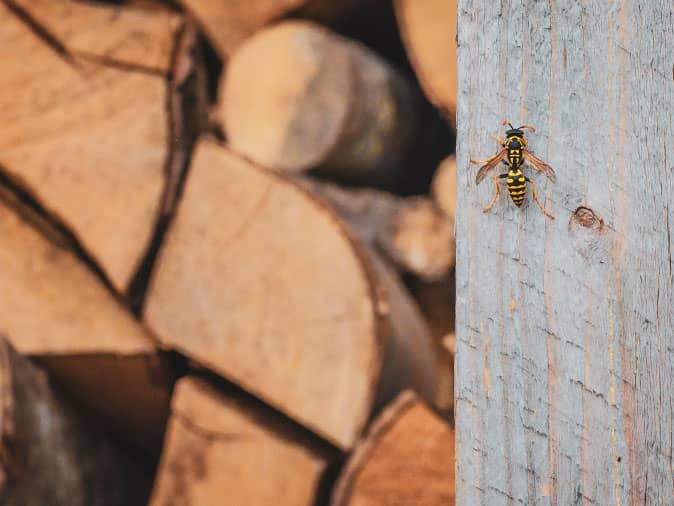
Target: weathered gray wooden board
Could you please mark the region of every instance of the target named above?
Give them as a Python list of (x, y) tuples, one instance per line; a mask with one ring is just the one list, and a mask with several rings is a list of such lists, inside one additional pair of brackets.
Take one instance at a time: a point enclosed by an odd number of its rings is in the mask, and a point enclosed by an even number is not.
[[(674, 473), (672, 457), (674, 406), (673, 282), (671, 246), (674, 222), (674, 4), (671, 0), (549, 0), (460, 0), (458, 21), (459, 67), (458, 129), (457, 292), (456, 422), (457, 426), (457, 504), (659, 504), (674, 504)], [(477, 167), (469, 167), (468, 158), (483, 158), (498, 150), (489, 133), (502, 134), (500, 120), (506, 117), (517, 123), (533, 123), (539, 130), (529, 136), (529, 148), (556, 168), (559, 181), (554, 185), (539, 174), (528, 171), (557, 220), (548, 222), (532, 203), (520, 211), (503, 196), (490, 215), (480, 212), (494, 191), (488, 179), (478, 187), (473, 184)]]

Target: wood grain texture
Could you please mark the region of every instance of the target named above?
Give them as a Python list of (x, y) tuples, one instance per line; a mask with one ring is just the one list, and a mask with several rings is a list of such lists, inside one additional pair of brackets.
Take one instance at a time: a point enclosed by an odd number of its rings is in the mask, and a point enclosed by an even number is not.
[(116, 289), (123, 293), (136, 270), (154, 230), (164, 184), (164, 167), (168, 154), (168, 114), (166, 110), (167, 85), (162, 75), (119, 68), (115, 66), (78, 59), (42, 34), (24, 17), (0, 2), (0, 109), (3, 117), (0, 139), (0, 169), (32, 196), (51, 214), (70, 229), (88, 253), (97, 261)]
[(341, 448), (350, 448), (361, 433), (380, 391), (393, 395), (402, 387), (412, 385), (432, 399), (436, 371), (429, 335), (422, 318), (397, 278), (371, 260), (330, 208), (287, 179), (244, 160), (222, 146), (206, 141), (197, 146), (178, 211), (160, 251), (148, 292), (145, 321), (162, 342), (233, 381)]
[(141, 8), (80, 2), (72, 0), (11, 0), (9, 4), (17, 7), (41, 26), (46, 27), (50, 34), (66, 47), (69, 53), (80, 58), (152, 72), (167, 74), (170, 68), (175, 35), (183, 21), (181, 16), (159, 6)]
[[(674, 387), (672, 239), (674, 177), (672, 52), (674, 5), (667, 1), (635, 0), (631, 2), (498, 2), (463, 0), (459, 1), (459, 44), (457, 260), (457, 504), (672, 504), (674, 489), (672, 462)], [(494, 190), (487, 184), (474, 187), (475, 169), (469, 170), (468, 160), (497, 150), (488, 134), (498, 134), (503, 117), (534, 124), (539, 130), (529, 136), (529, 146), (556, 169), (559, 181), (554, 185), (528, 170), (557, 220), (550, 222), (530, 203), (520, 211), (503, 198), (489, 215), (480, 211)]]

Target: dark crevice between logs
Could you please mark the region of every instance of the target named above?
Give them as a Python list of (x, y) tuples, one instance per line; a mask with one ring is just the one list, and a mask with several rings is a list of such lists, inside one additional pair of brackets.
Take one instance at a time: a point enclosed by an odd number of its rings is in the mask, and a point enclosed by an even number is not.
[(286, 428), (287, 434), (278, 434), (278, 438), (294, 443), (298, 443), (307, 448), (313, 448), (331, 457), (336, 458), (343, 454), (341, 450), (309, 428), (302, 425), (281, 411), (277, 407), (271, 406), (245, 390), (236, 384), (209, 370), (201, 367), (198, 363), (193, 363), (192, 375), (202, 379), (226, 396), (235, 399), (239, 399), (244, 404), (252, 407), (254, 412), (261, 413), (257, 417), (253, 416), (262, 426), (267, 425), (270, 421), (277, 422), (277, 426)]
[(132, 312), (138, 316), (142, 314), (143, 306), (153, 267), (168, 228), (171, 222), (185, 182), (193, 150), (200, 134), (208, 129), (208, 116), (207, 112), (208, 92), (205, 63), (206, 59), (205, 42), (194, 23), (188, 21), (181, 28), (177, 34), (172, 56), (171, 72), (168, 76), (166, 106), (169, 125), (167, 143), (168, 149), (164, 172), (165, 176), (165, 184), (160, 207), (152, 238), (138, 269), (128, 288), (127, 299)]
[(60, 220), (44, 207), (34, 195), (26, 189), (27, 185), (23, 184), (15, 178), (10, 177), (9, 171), (0, 164), (0, 199), (17, 213), (24, 221), (37, 230), (54, 245), (69, 250), (92, 271), (119, 302), (124, 304), (123, 298), (115, 289), (105, 273), (101, 268), (87, 252), (79, 240)]
[[(253, 408), (249, 413), (256, 413), (260, 425), (265, 426), (274, 421), (276, 426), (286, 428), (285, 433), (275, 432), (276, 436), (295, 444), (299, 444), (307, 449), (312, 449), (326, 456), (329, 463), (324, 471), (318, 484), (314, 501), (314, 506), (321, 506), (329, 504), (329, 500), (335, 483), (346, 461), (346, 455), (338, 448), (308, 428), (300, 424), (276, 408), (270, 406), (261, 400), (232, 382), (207, 369), (203, 369), (198, 364), (193, 364), (192, 375), (205, 381), (219, 392), (231, 398), (240, 400), (244, 404)], [(219, 437), (227, 437), (220, 433)]]

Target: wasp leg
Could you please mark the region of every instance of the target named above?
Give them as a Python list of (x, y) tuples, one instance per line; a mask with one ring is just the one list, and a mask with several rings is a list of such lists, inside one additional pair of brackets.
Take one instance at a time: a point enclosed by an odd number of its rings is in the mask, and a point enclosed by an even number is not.
[(495, 189), (495, 194), (491, 201), (482, 211), (485, 213), (489, 212), (497, 202), (500, 196), (500, 192), (499, 179), (503, 179), (509, 176), (507, 173), (505, 174), (496, 175), (491, 178), (494, 183)]
[(494, 135), (492, 133), (491, 137), (497, 141), (501, 146), (505, 146), (506, 144), (506, 142), (499, 137), (500, 136)]
[(541, 203), (538, 197), (537, 189), (535, 183), (531, 181), (527, 176), (526, 181), (531, 184), (532, 191), (532, 195), (535, 202), (542, 213), (548, 218), (554, 220), (555, 218), (553, 215), (547, 212)]

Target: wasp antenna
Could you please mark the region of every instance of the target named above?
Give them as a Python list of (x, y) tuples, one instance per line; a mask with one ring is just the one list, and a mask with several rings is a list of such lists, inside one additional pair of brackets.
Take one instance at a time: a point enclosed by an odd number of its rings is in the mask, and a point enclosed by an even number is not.
[(512, 124), (508, 119), (504, 119), (502, 122), (502, 125), (509, 125), (511, 129), (515, 129), (514, 128)]
[(535, 129), (532, 125), (530, 125), (526, 124), (519, 127), (520, 130), (527, 129), (533, 132), (537, 131)]

